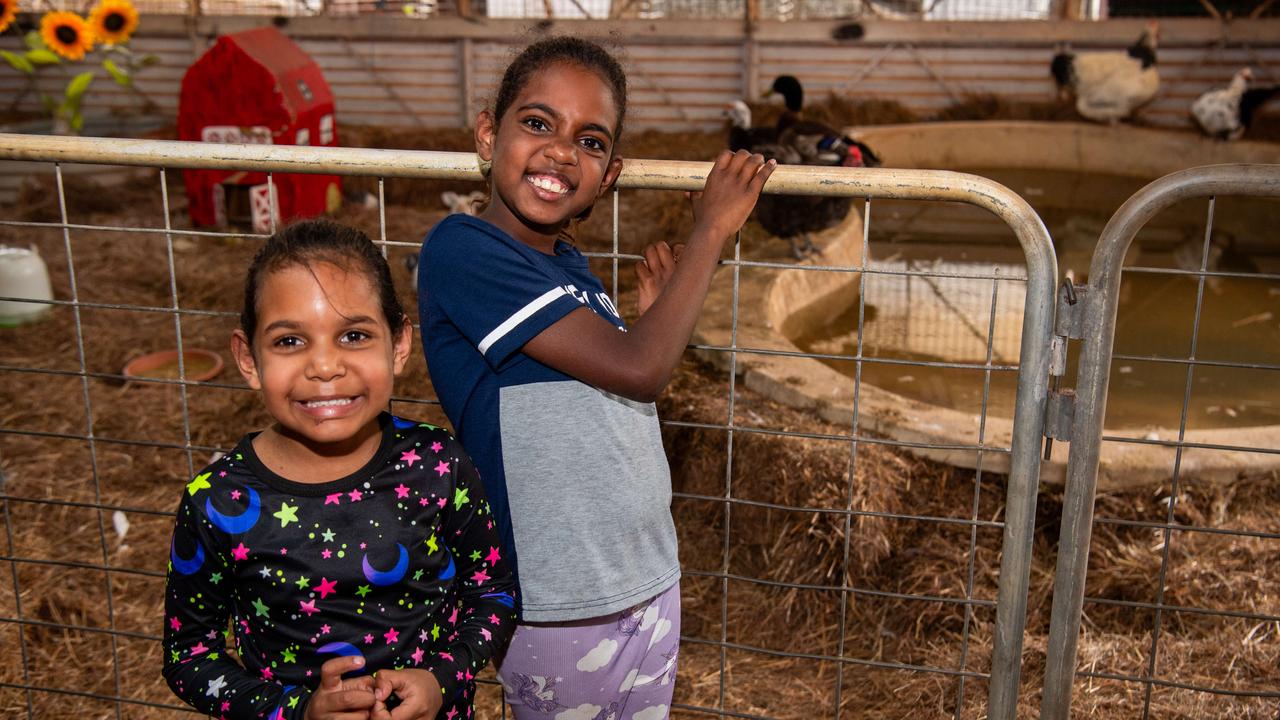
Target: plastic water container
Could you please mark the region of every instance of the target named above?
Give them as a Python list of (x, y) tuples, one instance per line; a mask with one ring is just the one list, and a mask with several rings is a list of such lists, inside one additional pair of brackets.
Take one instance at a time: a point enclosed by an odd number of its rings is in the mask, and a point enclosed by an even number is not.
[[(30, 249), (0, 245), (0, 298), (29, 298), (35, 300), (52, 300), (53, 296), (49, 274), (46, 265), (34, 247)], [(0, 300), (0, 326), (10, 327), (36, 319), (46, 313), (53, 306), (42, 303), (33, 303), (14, 300)]]

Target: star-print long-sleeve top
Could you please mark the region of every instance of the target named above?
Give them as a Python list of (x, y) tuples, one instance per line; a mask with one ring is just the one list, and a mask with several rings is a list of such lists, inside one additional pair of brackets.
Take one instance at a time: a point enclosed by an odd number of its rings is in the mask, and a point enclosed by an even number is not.
[[(474, 693), (474, 676), (515, 629), (515, 590), (477, 473), (461, 445), (446, 430), (383, 414), (381, 446), (367, 465), (346, 478), (318, 484), (293, 482), (270, 471), (254, 453), (251, 433), (232, 451), (201, 471), (186, 487), (177, 514), (166, 587), (163, 674), (178, 697), (209, 716), (229, 718), (302, 718), (325, 661), (342, 655), (364, 655), (366, 672), (392, 668), (426, 668), (440, 683), (446, 704), (460, 692)], [(239, 663), (228, 653), (232, 642)]]

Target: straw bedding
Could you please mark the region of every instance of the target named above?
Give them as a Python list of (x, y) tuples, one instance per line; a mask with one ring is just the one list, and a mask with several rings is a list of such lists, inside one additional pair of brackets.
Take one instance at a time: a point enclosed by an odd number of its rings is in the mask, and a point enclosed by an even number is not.
[[(673, 473), (683, 565), (684, 635), (676, 702), (786, 718), (832, 717), (839, 696), (840, 717), (983, 716), (987, 689), (985, 678), (955, 675), (989, 668), (1001, 529), (980, 523), (1003, 520), (1003, 478), (933, 464), (886, 445), (670, 425), (664, 432)], [(0, 434), (0, 466), (6, 495), (4, 553), (33, 561), (10, 563), (0, 593), (0, 616), (25, 618), (26, 624), (0, 623), (0, 682), (62, 688), (74, 693), (119, 694), (144, 703), (124, 706), (125, 717), (176, 716), (175, 701), (160, 678), (159, 630), (171, 513), (190, 470), (181, 444), (223, 449), (268, 418), (230, 366), (214, 382), (183, 395), (177, 387), (68, 375), (80, 369), (75, 315), (61, 306), (41, 322), (1, 331), (0, 365), (48, 369), (40, 374), (5, 372), (0, 383), (0, 426), (43, 434)], [(1280, 627), (1246, 618), (1167, 611), (1160, 618), (1157, 675), (1180, 683), (1237, 690), (1280, 688)], [(1176, 531), (1170, 540), (1165, 605), (1280, 615), (1280, 540)], [(172, 303), (165, 240), (161, 234), (79, 231), (70, 233), (80, 300), (164, 308)], [(1130, 523), (1099, 523), (1095, 529), (1087, 595), (1121, 601), (1155, 602), (1164, 533)], [(243, 270), (258, 240), (184, 237), (173, 253), (181, 307), (238, 313)], [(1280, 532), (1280, 477), (1243, 478), (1223, 487), (1180, 487), (1172, 517), (1187, 525)], [(1035, 714), (1044, 667), (1061, 494), (1047, 487), (1039, 497), (1019, 715)], [(1087, 607), (1077, 666), (1087, 671), (1142, 675), (1150, 662), (1152, 611), (1091, 602)], [(86, 368), (115, 376), (127, 359), (174, 344), (175, 322), (171, 314), (84, 308), (80, 314)], [(70, 220), (121, 227), (163, 226), (157, 173), (148, 171), (126, 186), (111, 189), (68, 183)], [(666, 420), (719, 425), (729, 420), (729, 377), (689, 359), (678, 371), (659, 408)], [(1151, 695), (1152, 717), (1276, 718), (1277, 702), (1157, 687)], [(457, 183), (389, 181), (387, 239), (410, 244), (444, 213), (433, 204), (441, 189), (472, 190)], [(624, 227), (622, 252), (687, 231), (689, 220), (678, 193), (624, 192), (621, 216), (655, 219)], [(745, 390), (738, 384), (732, 408), (735, 425), (828, 435), (849, 433)], [(1146, 686), (1090, 676), (1076, 681), (1076, 716), (1128, 718), (1141, 711)], [(720, 135), (635, 133), (624, 151), (638, 157), (709, 158), (720, 145)], [(1136, 522), (1163, 522), (1168, 506), (1169, 485), (1098, 499), (1098, 516)], [(52, 271), (57, 298), (72, 296), (61, 231), (0, 228), (0, 243), (36, 245)], [(395, 134), (369, 129), (349, 134), (364, 145), (462, 150), (471, 144), (462, 130)], [(396, 413), (443, 422), (438, 406), (414, 400), (434, 397), (419, 352), (397, 386)], [(35, 692), (30, 698), (38, 717), (113, 717), (113, 703), (81, 695)], [(235, 317), (181, 317), (183, 344), (226, 352)], [(56, 197), (40, 185), (5, 217), (56, 219)], [(610, 216), (606, 205), (578, 230), (583, 248), (607, 251)], [(782, 257), (787, 247), (748, 225), (743, 250), (758, 257)], [(378, 237), (378, 212), (349, 204), (338, 217)], [(0, 688), (0, 717), (26, 714), (29, 699), (23, 690)], [(413, 250), (393, 246), (389, 251), (406, 305), (417, 311), (402, 259)], [(184, 227), (181, 180), (169, 174), (175, 226)], [(480, 717), (498, 717), (497, 691), (491, 684), (481, 692)], [(623, 313), (634, 308), (634, 283), (628, 270), (619, 277)], [(94, 443), (64, 437), (86, 434), (85, 397), (92, 406)], [(130, 528), (122, 538), (113, 524), (113, 508), (122, 508)], [(377, 190), (372, 180), (356, 179), (347, 190)], [(595, 264), (608, 286), (611, 263)], [(966, 616), (965, 596), (982, 601)], [(839, 667), (827, 658), (841, 655), (854, 661)], [(206, 463), (208, 451), (197, 450), (194, 465)], [(131, 572), (101, 573), (102, 564)], [(840, 585), (858, 589), (841, 600)], [(116, 638), (93, 630), (115, 627)]]

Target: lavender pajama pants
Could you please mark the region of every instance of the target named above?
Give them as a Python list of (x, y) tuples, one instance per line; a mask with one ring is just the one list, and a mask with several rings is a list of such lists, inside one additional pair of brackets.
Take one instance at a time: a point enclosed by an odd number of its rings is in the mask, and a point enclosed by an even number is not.
[(622, 613), (580, 621), (518, 625), (497, 671), (515, 720), (661, 720), (668, 717), (674, 689), (680, 633), (680, 592), (678, 583), (661, 594)]

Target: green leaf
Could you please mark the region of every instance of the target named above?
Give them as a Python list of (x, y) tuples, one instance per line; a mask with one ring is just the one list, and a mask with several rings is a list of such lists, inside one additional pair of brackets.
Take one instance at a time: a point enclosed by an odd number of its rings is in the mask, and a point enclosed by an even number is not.
[(0, 54), (14, 69), (27, 74), (33, 74), (35, 69), (31, 62), (26, 58), (20, 55), (7, 51), (0, 50)]
[(70, 118), (69, 123), (70, 128), (75, 132), (78, 133), (82, 130), (84, 122), (83, 116), (77, 107)]
[(35, 50), (48, 48), (38, 31), (32, 30), (24, 35), (24, 42), (28, 49)]
[(65, 92), (66, 98), (70, 101), (78, 101), (86, 91), (94, 78), (94, 73), (90, 71), (79, 74), (70, 81)]
[(40, 98), (42, 104), (45, 110), (45, 114), (50, 115), (54, 115), (59, 110), (59, 106), (55, 104), (55, 103), (51, 96), (41, 93)]
[(160, 64), (160, 58), (152, 53), (141, 57), (137, 62), (137, 67), (147, 67)]
[(132, 77), (127, 71), (119, 67), (116, 63), (109, 59), (105, 59), (102, 64), (104, 68), (110, 74), (117, 84), (124, 86), (132, 85)]
[(48, 49), (41, 48), (29, 50), (24, 56), (35, 65), (52, 65), (61, 63), (60, 57)]

